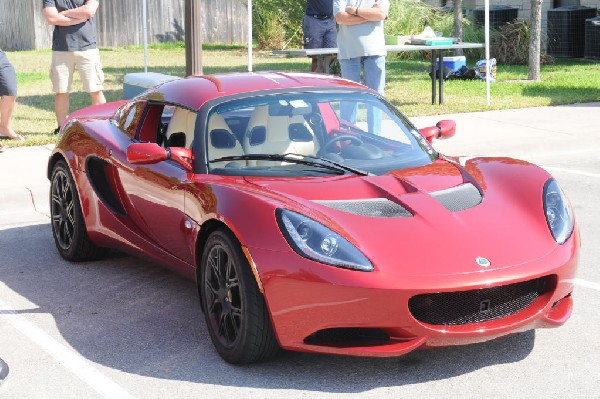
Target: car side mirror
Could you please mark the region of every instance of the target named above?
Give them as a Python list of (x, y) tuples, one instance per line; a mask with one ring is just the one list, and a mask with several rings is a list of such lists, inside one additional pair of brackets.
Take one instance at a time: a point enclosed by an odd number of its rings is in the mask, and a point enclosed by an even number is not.
[(155, 143), (132, 143), (127, 148), (126, 154), (128, 162), (138, 165), (149, 164), (153, 164), (167, 160), (171, 160), (182, 166), (187, 171), (192, 171), (192, 154), (191, 149), (180, 147), (165, 148)]
[(153, 164), (170, 159), (166, 149), (155, 143), (133, 143), (128, 146), (126, 151), (127, 159), (129, 163), (138, 165), (143, 164)]
[(456, 124), (454, 120), (441, 120), (434, 126), (419, 129), (420, 133), (431, 143), (432, 143), (434, 139), (445, 139), (454, 136), (456, 129)]

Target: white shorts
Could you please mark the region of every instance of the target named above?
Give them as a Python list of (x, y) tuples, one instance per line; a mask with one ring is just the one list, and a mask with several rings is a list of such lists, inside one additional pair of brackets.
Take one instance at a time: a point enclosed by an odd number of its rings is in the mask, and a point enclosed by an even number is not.
[(77, 69), (82, 82), (84, 91), (91, 93), (103, 90), (104, 75), (100, 59), (98, 48), (81, 51), (52, 51), (52, 63), (50, 71), (50, 78), (52, 82), (54, 93), (66, 93), (70, 92), (75, 69)]

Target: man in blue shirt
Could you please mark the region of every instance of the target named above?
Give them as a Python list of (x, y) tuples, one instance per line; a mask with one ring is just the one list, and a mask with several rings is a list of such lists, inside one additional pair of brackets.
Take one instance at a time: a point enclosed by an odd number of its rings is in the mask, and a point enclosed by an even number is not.
[(50, 25), (54, 25), (52, 51), (52, 62), (50, 74), (55, 95), (55, 112), (59, 127), (63, 124), (69, 112), (69, 96), (74, 70), (78, 70), (85, 91), (90, 93), (92, 105), (96, 105), (106, 102), (103, 92), (103, 86), (104, 76), (96, 40), (96, 25), (94, 17), (99, 5), (98, 0), (43, 0), (43, 13), (46, 20)]
[[(333, 0), (307, 0), (306, 10), (302, 22), (304, 49), (327, 48), (335, 48), (337, 45), (336, 35), (337, 36), (335, 20), (333, 14)], [(312, 57), (311, 72), (324, 72), (328, 70), (331, 63), (335, 58), (335, 55), (322, 57)]]

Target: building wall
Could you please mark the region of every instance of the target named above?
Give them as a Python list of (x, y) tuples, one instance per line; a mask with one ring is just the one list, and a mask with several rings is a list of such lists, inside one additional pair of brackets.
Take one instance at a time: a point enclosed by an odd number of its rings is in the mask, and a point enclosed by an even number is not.
[[(47, 25), (41, 11), (42, 0), (0, 0), (0, 48), (8, 50), (18, 50), (51, 48), (52, 27)], [(142, 8), (143, 0), (102, 0), (96, 17), (99, 47), (110, 47), (142, 44), (144, 40), (143, 31)], [(245, 43), (247, 35), (247, 7), (242, 0), (202, 0), (203, 41), (209, 43)], [(185, 0), (146, 0), (148, 21), (147, 26), (149, 43), (180, 41), (184, 40), (184, 18)]]

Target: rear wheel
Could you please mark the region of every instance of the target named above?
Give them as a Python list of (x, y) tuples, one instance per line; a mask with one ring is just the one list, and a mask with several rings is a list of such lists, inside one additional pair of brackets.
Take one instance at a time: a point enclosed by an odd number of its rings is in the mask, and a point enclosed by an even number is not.
[(239, 244), (233, 235), (225, 229), (219, 229), (211, 234), (207, 242), (202, 256), (200, 286), (201, 298), (207, 325), (212, 342), (223, 359), (232, 364), (246, 364), (266, 360), (274, 356), (279, 349), (265, 302)]
[(100, 259), (106, 254), (107, 250), (99, 247), (92, 243), (87, 232), (77, 191), (71, 174), (65, 161), (61, 160), (55, 164), (52, 172), (50, 192), (50, 206), (52, 230), (56, 246), (61, 256), (65, 259), (71, 261), (84, 261)]

